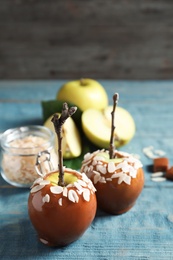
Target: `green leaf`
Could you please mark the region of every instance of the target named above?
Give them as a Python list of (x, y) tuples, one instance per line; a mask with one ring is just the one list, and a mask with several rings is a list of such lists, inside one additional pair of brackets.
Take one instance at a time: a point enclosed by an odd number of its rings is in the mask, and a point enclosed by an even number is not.
[[(59, 112), (60, 114), (62, 111), (62, 107), (64, 102), (63, 101), (55, 100), (50, 100), (48, 101), (43, 101), (41, 102), (42, 108), (43, 122), (45, 122), (48, 118), (54, 114)], [(82, 111), (78, 108), (74, 115), (72, 117), (75, 122), (80, 129), (81, 129), (81, 119)], [(68, 106), (70, 107), (75, 106), (74, 104), (67, 102)]]

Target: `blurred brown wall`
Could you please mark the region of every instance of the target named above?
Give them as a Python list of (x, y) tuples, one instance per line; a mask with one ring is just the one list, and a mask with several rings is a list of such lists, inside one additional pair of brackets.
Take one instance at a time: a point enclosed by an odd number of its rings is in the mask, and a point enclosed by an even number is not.
[(85, 77), (104, 79), (173, 79), (173, 0), (116, 0), (118, 1), (108, 0), (99, 1), (93, 0), (0, 0), (0, 79), (67, 79)]

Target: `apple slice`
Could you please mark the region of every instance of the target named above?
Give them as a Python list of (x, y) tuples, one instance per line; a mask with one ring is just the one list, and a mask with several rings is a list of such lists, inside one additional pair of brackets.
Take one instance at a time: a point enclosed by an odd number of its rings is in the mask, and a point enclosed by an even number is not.
[[(111, 128), (111, 118), (112, 106), (108, 106), (102, 111), (94, 109), (89, 109), (83, 112), (82, 117), (82, 123), (83, 131), (90, 141), (96, 145), (101, 148), (107, 148), (109, 147)], [(116, 110), (115, 118), (115, 122), (117, 126), (115, 130), (115, 147), (119, 147), (128, 143), (133, 137), (135, 133), (135, 123), (133, 118), (129, 112), (123, 108), (121, 107), (117, 107)]]
[[(62, 147), (63, 157), (66, 159), (75, 158), (79, 156), (80, 156), (82, 149), (81, 140), (79, 132), (72, 118), (70, 117), (69, 117), (65, 124), (62, 127), (62, 136), (63, 134)], [(53, 125), (51, 121), (52, 117), (51, 115), (46, 121), (43, 125), (47, 127), (55, 133), (55, 130)], [(55, 147), (57, 151), (58, 149), (58, 142), (56, 138), (55, 140)]]

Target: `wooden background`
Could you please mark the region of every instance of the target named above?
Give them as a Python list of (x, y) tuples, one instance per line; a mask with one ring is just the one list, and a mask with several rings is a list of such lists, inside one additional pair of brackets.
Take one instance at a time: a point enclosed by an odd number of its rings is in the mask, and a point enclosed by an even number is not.
[(65, 79), (85, 77), (112, 79), (173, 79), (173, 0), (104, 0), (100, 1), (92, 0), (0, 0), (0, 79)]

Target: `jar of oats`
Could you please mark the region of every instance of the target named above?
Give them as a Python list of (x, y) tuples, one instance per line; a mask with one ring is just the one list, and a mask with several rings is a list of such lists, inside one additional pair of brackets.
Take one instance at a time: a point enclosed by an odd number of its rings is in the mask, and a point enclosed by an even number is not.
[(44, 151), (48, 151), (50, 155), (50, 164), (44, 164), (42, 170), (44, 174), (50, 171), (49, 167), (51, 163), (52, 169), (56, 169), (58, 165), (58, 158), (56, 153), (54, 149), (55, 141), (55, 137), (53, 132), (47, 128), (43, 126), (22, 126), (22, 127), (10, 129), (4, 132), (1, 137), (1, 174), (5, 181), (9, 183), (14, 186), (21, 187), (30, 187), (35, 179), (39, 177), (35, 167), (37, 159), (38, 154)]

